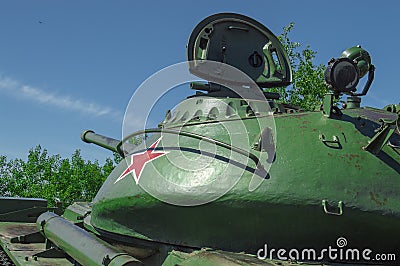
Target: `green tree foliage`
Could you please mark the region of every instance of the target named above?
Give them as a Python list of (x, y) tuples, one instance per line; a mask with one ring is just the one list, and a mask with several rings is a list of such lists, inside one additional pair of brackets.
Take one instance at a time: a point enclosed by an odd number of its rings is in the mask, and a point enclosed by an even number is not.
[(47, 150), (38, 146), (30, 150), (26, 161), (19, 159), (9, 160), (4, 156), (0, 156), (0, 196), (33, 197), (38, 197), (47, 199), (50, 205), (54, 205), (56, 197), (61, 200), (66, 207), (74, 201), (91, 201), (106, 178), (115, 167), (114, 162), (108, 157), (104, 164), (100, 165), (97, 160), (93, 162), (82, 159), (80, 151), (76, 150), (73, 154), (70, 159), (63, 159), (58, 155), (48, 155)]
[(310, 46), (306, 46), (306, 48), (301, 50), (301, 44), (298, 42), (290, 41), (289, 34), (295, 26), (293, 22), (283, 28), (283, 33), (278, 37), (288, 54), (293, 73), (293, 82), (291, 86), (271, 89), (274, 91), (280, 93), (282, 102), (301, 107), (304, 111), (311, 111), (319, 108), (322, 103), (323, 96), (328, 91), (324, 82), (324, 72), (326, 68), (324, 65), (315, 65), (313, 61), (317, 53), (310, 48)]

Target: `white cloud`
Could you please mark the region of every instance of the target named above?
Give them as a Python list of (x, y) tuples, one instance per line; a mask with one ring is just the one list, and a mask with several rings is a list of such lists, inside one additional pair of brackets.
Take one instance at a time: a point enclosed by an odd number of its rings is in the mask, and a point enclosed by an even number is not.
[(12, 94), (19, 98), (25, 98), (32, 101), (39, 103), (45, 104), (51, 106), (55, 106), (62, 109), (79, 112), (84, 114), (98, 116), (109, 116), (116, 119), (122, 119), (122, 114), (116, 111), (111, 108), (106, 106), (102, 106), (95, 103), (73, 98), (69, 96), (65, 95), (61, 95), (50, 93), (39, 88), (26, 85), (22, 85), (19, 81), (14, 80), (7, 77), (0, 76), (0, 91), (4, 91)]

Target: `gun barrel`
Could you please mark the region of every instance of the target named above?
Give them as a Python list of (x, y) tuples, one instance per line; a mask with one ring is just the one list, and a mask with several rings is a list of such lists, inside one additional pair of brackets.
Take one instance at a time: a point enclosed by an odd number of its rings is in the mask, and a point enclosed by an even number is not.
[(119, 148), (121, 144), (121, 141), (111, 138), (98, 134), (91, 130), (86, 130), (82, 132), (81, 137), (82, 141), (86, 142), (87, 143), (92, 143), (117, 153), (121, 154)]

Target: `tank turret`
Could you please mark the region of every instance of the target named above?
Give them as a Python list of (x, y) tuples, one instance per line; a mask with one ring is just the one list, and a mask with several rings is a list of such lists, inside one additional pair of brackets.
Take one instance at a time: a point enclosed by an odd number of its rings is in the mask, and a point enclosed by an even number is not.
[[(368, 52), (359, 46), (349, 48), (339, 57), (330, 61), (325, 73), (325, 80), (330, 92), (325, 96), (321, 110), (306, 112), (288, 103), (282, 103), (277, 93), (265, 92), (264, 88), (288, 86), (292, 81), (292, 71), (289, 58), (283, 46), (270, 30), (255, 20), (239, 14), (221, 13), (205, 18), (194, 29), (187, 44), (187, 66), (190, 72), (201, 80), (192, 81), (188, 87), (197, 92), (179, 103), (157, 127), (126, 133), (121, 141), (99, 135), (88, 129), (81, 134), (82, 141), (95, 144), (121, 155), (123, 159), (107, 178), (91, 203), (78, 202), (68, 206), (61, 217), (48, 211), (43, 200), (23, 199), (10, 203), (9, 199), (0, 199), (0, 244), (9, 257), (20, 264), (35, 263), (49, 264), (70, 262), (82, 265), (230, 265), (234, 263), (246, 265), (272, 265), (277, 258), (280, 264), (327, 262), (372, 263), (372, 254), (395, 254), (400, 244), (400, 159), (399, 104), (388, 105), (383, 109), (361, 107), (361, 97), (366, 95), (372, 84), (375, 68)], [(349, 96), (346, 108), (339, 108), (334, 100), (343, 95)], [(358, 81), (367, 75), (367, 80), (361, 92), (357, 92)], [(22, 247), (37, 248), (27, 254)], [(15, 225), (25, 230), (16, 234)], [(334, 258), (330, 257), (333, 249), (338, 252)]]

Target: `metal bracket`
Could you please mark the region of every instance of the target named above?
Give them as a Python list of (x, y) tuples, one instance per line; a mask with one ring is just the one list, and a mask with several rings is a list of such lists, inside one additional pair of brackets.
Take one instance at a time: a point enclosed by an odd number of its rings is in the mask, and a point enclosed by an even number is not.
[(329, 117), (329, 119), (332, 115), (332, 110), (334, 95), (333, 93), (327, 93), (324, 98), (323, 101), (323, 112), (324, 116)]
[(382, 149), (394, 132), (395, 131), (398, 119), (394, 120), (391, 120), (381, 119), (379, 120), (382, 124), (379, 130), (371, 140), (366, 146), (362, 147), (363, 149), (368, 151), (375, 155), (377, 155)]
[(327, 140), (323, 134), (321, 134), (320, 133), (319, 138), (325, 146), (326, 146), (330, 148), (338, 149), (342, 149), (342, 145), (341, 144), (338, 136), (334, 136), (333, 135), (332, 140)]
[(340, 216), (343, 214), (343, 202), (341, 201), (338, 202), (338, 212), (336, 212), (328, 211), (327, 204), (327, 200), (322, 200), (322, 204), (324, 212), (327, 214), (333, 215)]

